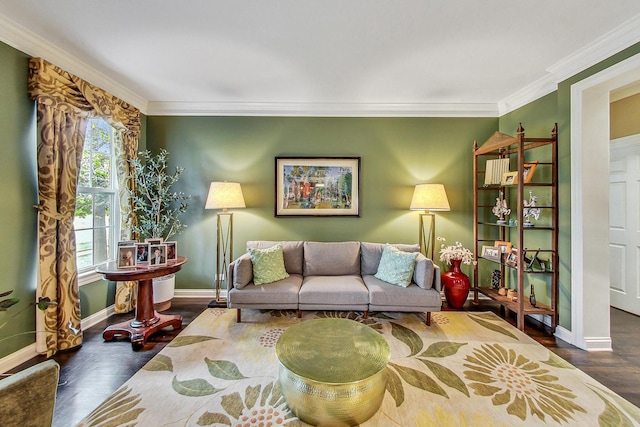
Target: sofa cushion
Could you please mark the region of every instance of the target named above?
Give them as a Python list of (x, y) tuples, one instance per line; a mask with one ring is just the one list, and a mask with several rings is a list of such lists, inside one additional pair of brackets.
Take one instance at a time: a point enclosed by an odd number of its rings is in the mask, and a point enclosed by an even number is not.
[(234, 265), (233, 284), (233, 288), (241, 289), (250, 283), (253, 279), (253, 266), (249, 252), (241, 256), (236, 260)]
[(390, 245), (386, 245), (383, 251), (379, 265), (375, 277), (379, 279), (398, 286), (406, 287), (410, 285), (413, 277), (416, 258), (418, 254), (417, 252), (404, 252)]
[(377, 307), (386, 307), (385, 310), (394, 311), (403, 311), (408, 308), (414, 307), (418, 309), (425, 309), (425, 311), (432, 311), (439, 310), (441, 303), (441, 294), (433, 289), (425, 290), (412, 283), (409, 287), (403, 288), (378, 279), (371, 275), (367, 275), (362, 277), (369, 291), (370, 306)]
[(264, 249), (272, 247), (278, 244), (282, 244), (285, 268), (289, 274), (303, 274), (303, 241), (248, 241), (246, 245), (247, 249), (253, 248)]
[(434, 265), (432, 260), (423, 255), (424, 254), (419, 253), (416, 259), (413, 276), (413, 281), (420, 287), (424, 289), (430, 289), (433, 287), (434, 277)]
[(299, 302), (301, 305), (306, 304), (323, 304), (330, 305), (341, 304), (346, 305), (365, 304), (369, 304), (369, 293), (360, 275), (329, 276), (323, 275), (318, 276), (305, 276), (299, 294)]
[(360, 275), (360, 242), (304, 242), (304, 265), (303, 276), (324, 276)]
[[(377, 272), (382, 253), (386, 245), (381, 243), (361, 242), (361, 275), (375, 275)], [(391, 245), (405, 252), (419, 252), (420, 250), (419, 245), (415, 244), (393, 244)]]
[(276, 306), (282, 304), (294, 305), (297, 306), (298, 300), (298, 294), (302, 281), (302, 275), (292, 274), (284, 279), (271, 283), (267, 286), (248, 286), (244, 288), (229, 290), (228, 299), (231, 305), (242, 305), (251, 304), (263, 306), (264, 305), (272, 305)]
[(284, 265), (283, 253), (281, 244), (277, 244), (270, 248), (264, 249), (250, 248), (249, 253), (253, 267), (253, 280), (255, 285), (260, 285), (275, 282), (289, 277)]

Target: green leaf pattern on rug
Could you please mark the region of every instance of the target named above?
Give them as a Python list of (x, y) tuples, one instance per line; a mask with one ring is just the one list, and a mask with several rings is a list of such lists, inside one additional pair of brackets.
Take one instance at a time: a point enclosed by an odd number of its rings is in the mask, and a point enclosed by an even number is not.
[(455, 374), (455, 372), (448, 368), (444, 366), (434, 362), (424, 359), (418, 359), (425, 364), (436, 377), (439, 380), (446, 385), (459, 391), (468, 397), (470, 397), (469, 391), (465, 384), (459, 376)]
[(438, 342), (431, 345), (421, 354), (417, 357), (437, 357), (439, 358), (451, 356), (456, 354), (460, 347), (466, 345), (466, 343), (458, 343), (446, 341)]
[[(469, 318), (477, 323), (482, 326), (492, 331), (500, 333), (504, 335), (512, 338), (518, 340), (516, 336), (498, 324), (499, 323), (504, 323), (504, 321), (498, 318), (492, 313), (485, 313), (487, 314), (469, 315)], [(497, 320), (501, 320), (497, 323), (492, 323), (486, 319)]]
[(426, 391), (448, 398), (448, 396), (444, 389), (437, 384), (434, 380), (424, 373), (415, 369), (395, 364), (390, 362), (389, 365), (397, 371), (404, 381), (413, 386)]
[(555, 354), (556, 353), (549, 352), (549, 357), (546, 361), (542, 362), (550, 366), (563, 369), (576, 369), (575, 367), (560, 357)]
[(203, 379), (195, 379), (191, 380), (179, 381), (175, 375), (172, 381), (172, 387), (174, 391), (181, 395), (185, 396), (194, 397), (198, 397), (210, 395), (222, 390), (217, 389), (212, 385)]
[[(594, 386), (587, 384), (587, 385), (605, 404), (605, 410), (599, 417), (600, 426), (631, 426), (640, 424), (640, 410), (638, 408), (619, 396), (609, 391), (600, 389)], [(635, 421), (635, 423), (630, 420), (620, 409), (622, 409)], [(608, 400), (604, 395), (606, 395), (610, 397), (612, 401)], [(614, 401), (619, 406), (620, 410), (614, 405)]]
[(402, 382), (400, 378), (394, 371), (388, 367), (385, 369), (386, 383), (386, 391), (388, 391), (396, 403), (396, 407), (398, 407), (404, 403), (405, 396)]
[(420, 351), (421, 351), (424, 345), (422, 340), (419, 335), (410, 329), (406, 327), (396, 323), (390, 322), (392, 329), (391, 331), (393, 336), (408, 346), (410, 350), (410, 356), (414, 356)]
[(189, 345), (208, 341), (213, 340), (218, 340), (218, 338), (207, 336), (199, 336), (193, 335), (195, 336), (179, 336), (175, 338), (168, 344), (167, 343), (167, 347), (180, 347)]
[(171, 358), (162, 354), (158, 354), (145, 365), (143, 367), (144, 370), (151, 371), (166, 371), (173, 372), (173, 366)]
[(135, 408), (141, 401), (139, 394), (133, 395), (131, 388), (124, 386), (119, 389), (88, 416), (83, 424), (84, 427), (113, 427), (125, 425), (136, 425), (135, 421), (145, 408)]
[(226, 380), (239, 380), (247, 378), (240, 371), (236, 364), (232, 362), (224, 360), (212, 360), (205, 357), (205, 362), (207, 365), (210, 374), (214, 377)]
[(474, 390), (476, 395), (491, 397), (494, 406), (507, 405), (506, 412), (526, 421), (528, 411), (544, 422), (547, 414), (557, 422), (567, 422), (575, 412), (587, 412), (581, 407), (572, 401), (577, 397), (571, 390), (558, 383), (558, 377), (550, 375), (550, 371), (541, 367), (539, 363), (530, 360), (512, 349), (508, 349), (497, 343), (492, 344), (484, 344), (479, 348), (474, 349), (472, 354), (466, 356), (464, 366), (470, 370), (464, 372), (465, 377), (473, 382), (468, 385)]

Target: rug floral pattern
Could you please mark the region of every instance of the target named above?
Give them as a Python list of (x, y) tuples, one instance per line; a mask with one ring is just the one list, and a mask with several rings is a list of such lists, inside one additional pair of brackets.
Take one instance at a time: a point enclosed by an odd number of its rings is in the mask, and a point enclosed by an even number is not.
[(306, 312), (300, 320), (293, 311), (243, 311), (243, 323), (236, 324), (234, 310), (208, 309), (126, 383), (82, 421), (78, 426), (307, 426), (288, 409), (277, 380), (278, 364), (275, 354), (275, 343), (282, 332), (298, 322), (320, 317), (343, 317), (366, 324), (384, 336), (392, 352), (386, 372), (387, 390), (380, 410), (362, 426), (530, 426), (535, 425), (640, 426), (640, 410), (492, 313), (442, 312), (433, 314), (431, 326), (425, 326), (421, 317), (406, 313), (377, 313), (364, 320), (357, 312)]

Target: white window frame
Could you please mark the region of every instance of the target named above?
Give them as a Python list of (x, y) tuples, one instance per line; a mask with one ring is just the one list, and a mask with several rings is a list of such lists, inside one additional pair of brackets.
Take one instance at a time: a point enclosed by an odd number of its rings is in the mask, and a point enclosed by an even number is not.
[[(115, 128), (111, 127), (111, 152), (110, 171), (111, 183), (110, 188), (84, 187), (78, 185), (76, 189), (76, 193), (95, 194), (110, 194), (113, 198), (112, 212), (110, 218), (114, 225), (110, 227), (112, 231), (109, 235), (110, 242), (109, 246), (111, 249), (107, 261), (115, 261), (118, 240), (120, 233), (120, 205), (117, 172), (117, 161), (115, 152), (116, 134)], [(98, 281), (103, 279), (103, 275), (96, 272), (95, 268), (102, 263), (90, 266), (78, 271), (78, 285), (81, 286)], [(94, 230), (95, 227), (81, 229), (84, 230)], [(85, 140), (89, 136), (88, 131)]]

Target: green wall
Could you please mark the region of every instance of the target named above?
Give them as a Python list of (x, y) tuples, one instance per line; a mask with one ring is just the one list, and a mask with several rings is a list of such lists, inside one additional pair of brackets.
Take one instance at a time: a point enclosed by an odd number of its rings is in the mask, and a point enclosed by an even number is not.
[[(189, 226), (186, 232), (177, 237), (179, 253), (190, 259), (177, 277), (177, 288), (211, 288), (215, 270), (216, 212), (203, 210), (209, 182), (223, 180), (241, 182), (248, 208), (234, 210), (234, 258), (244, 252), (246, 241), (254, 239), (338, 241), (353, 240), (418, 243), (418, 214), (408, 209), (415, 184), (429, 182), (445, 184), (452, 211), (437, 214), (437, 233), (451, 242), (458, 240), (472, 247), (472, 146), (474, 139), (484, 142), (498, 127), (498, 118), (322, 118), (244, 117), (162, 117), (148, 117), (147, 147), (156, 153), (162, 147), (170, 151), (170, 166), (184, 166), (185, 170), (178, 189), (193, 195), (185, 221)], [(330, 156), (361, 157), (361, 218), (275, 218), (274, 213), (275, 156)]]
[[(8, 323), (0, 329), (0, 339), (18, 333), (35, 330), (35, 320), (33, 304), (36, 284), (36, 212), (33, 206), (37, 202), (36, 177), (35, 113), (34, 104), (27, 96), (28, 56), (0, 42), (0, 124), (0, 144), (2, 151), (0, 158), (0, 180), (3, 184), (2, 195), (2, 207), (0, 211), (0, 234), (3, 240), (0, 250), (0, 270), (2, 274), (0, 292), (13, 290), (11, 297), (20, 298), (20, 303), (0, 313), (0, 324)], [(9, 339), (0, 343), (0, 358), (33, 342), (35, 336), (31, 334)]]

